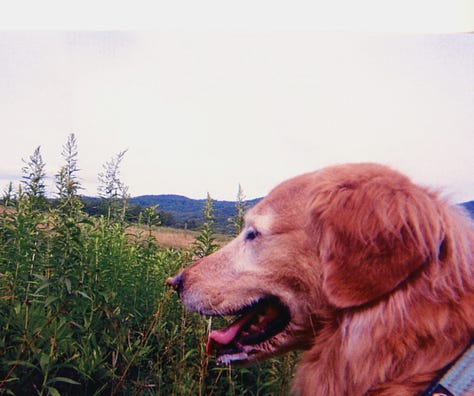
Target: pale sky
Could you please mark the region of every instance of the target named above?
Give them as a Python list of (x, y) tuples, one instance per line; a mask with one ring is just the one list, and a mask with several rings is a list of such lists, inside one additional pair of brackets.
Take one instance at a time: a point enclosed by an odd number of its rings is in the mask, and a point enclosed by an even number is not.
[(239, 182), (248, 198), (260, 197), (285, 178), (336, 163), (370, 161), (385, 163), (408, 174), (415, 181), (441, 190), (455, 202), (474, 200), (474, 34), (462, 33), (474, 30), (474, 1), (399, 2), (402, 8), (380, 8), (375, 1), (363, 1), (378, 17), (366, 20), (367, 11), (350, 5), (356, 2), (332, 2), (348, 8), (305, 9), (309, 2), (294, 2), (298, 6), (285, 8), (282, 2), (243, 2), (243, 9), (224, 1), (188, 2), (185, 11), (162, 5), (158, 13), (128, 11), (118, 2), (116, 19), (87, 18), (77, 9), (63, 10), (62, 18), (42, 23), (30, 16), (43, 10), (32, 8), (25, 19), (24, 11), (12, 10), (12, 18), (0, 16), (0, 189), (21, 176), (22, 163), (39, 145), (51, 178), (63, 164), (60, 154), (68, 135), (74, 132), (78, 141), (80, 176), (85, 195), (97, 195), (97, 176), (103, 164), (116, 153), (128, 149), (121, 169), (123, 182), (129, 186), (131, 196), (147, 194), (179, 194), (196, 198), (235, 199)]

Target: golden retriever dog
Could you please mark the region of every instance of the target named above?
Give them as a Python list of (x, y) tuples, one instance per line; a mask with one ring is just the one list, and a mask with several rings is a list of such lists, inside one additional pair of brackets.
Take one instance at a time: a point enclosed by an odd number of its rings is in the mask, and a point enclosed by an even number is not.
[(296, 371), (293, 388), (295, 394), (311, 396), (376, 395), (409, 396), (418, 395), (466, 348), (474, 334), (474, 225), (461, 208), (447, 204), (433, 192), (414, 184), (405, 176), (382, 165), (368, 163), (333, 166), (283, 182), (246, 213), (245, 225), (240, 235), (212, 255), (197, 260), (167, 283), (176, 289), (188, 310), (211, 316), (237, 316), (227, 328), (210, 332), (206, 350), (209, 355), (215, 355), (219, 364), (248, 364), (296, 349), (306, 350)]

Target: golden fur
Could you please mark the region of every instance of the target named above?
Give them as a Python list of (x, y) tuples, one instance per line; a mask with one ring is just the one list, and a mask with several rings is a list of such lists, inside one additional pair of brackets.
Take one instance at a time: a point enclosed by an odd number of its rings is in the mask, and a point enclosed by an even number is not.
[[(420, 393), (446, 365), (460, 354), (474, 334), (474, 232), (472, 223), (459, 207), (450, 206), (434, 193), (416, 185), (398, 172), (377, 164), (348, 164), (327, 168), (291, 179), (281, 184), (246, 214), (246, 224), (240, 235), (216, 253), (196, 261), (168, 283), (177, 289), (187, 308), (205, 315), (241, 314), (269, 297), (277, 299), (286, 309), (290, 319), (283, 330), (260, 342), (246, 345), (241, 334), (231, 344), (239, 349), (239, 355), (229, 352), (215, 340), (210, 341), (209, 351), (227, 355), (225, 362), (251, 363), (294, 349), (306, 349), (295, 375), (293, 390), (298, 395), (352, 396), (365, 395), (412, 396)], [(276, 312), (283, 315), (285, 308), (260, 308), (259, 313), (244, 320), (255, 322)], [(229, 341), (229, 334), (216, 332), (210, 338)], [(239, 329), (244, 335), (252, 330)]]

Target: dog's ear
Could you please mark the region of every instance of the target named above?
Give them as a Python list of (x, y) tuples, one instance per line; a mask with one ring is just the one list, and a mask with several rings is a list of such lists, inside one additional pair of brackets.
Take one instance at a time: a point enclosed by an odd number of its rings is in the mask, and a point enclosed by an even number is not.
[(323, 289), (331, 304), (343, 308), (365, 304), (385, 295), (404, 282), (426, 263), (437, 256), (443, 239), (439, 209), (435, 196), (411, 183), (408, 179), (394, 172), (400, 180), (389, 178), (375, 178), (361, 182), (340, 184), (316, 193), (312, 206), (312, 232), (317, 240), (318, 255), (321, 261), (323, 277)]

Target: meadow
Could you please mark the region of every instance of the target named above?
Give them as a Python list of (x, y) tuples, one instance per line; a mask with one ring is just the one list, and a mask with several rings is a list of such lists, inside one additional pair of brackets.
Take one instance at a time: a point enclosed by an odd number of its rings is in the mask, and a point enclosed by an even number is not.
[[(23, 189), (6, 191), (1, 201), (0, 220), (0, 395), (287, 395), (295, 359), (293, 355), (245, 368), (217, 367), (213, 359), (207, 357), (204, 350), (209, 323), (207, 318), (185, 311), (174, 292), (165, 286), (165, 280), (190, 263), (195, 256), (211, 253), (221, 243), (213, 233), (211, 216), (199, 232), (185, 235), (185, 241), (160, 242), (160, 235), (174, 233), (170, 230), (159, 230), (154, 226), (153, 211), (147, 209), (137, 224), (131, 225), (124, 221), (125, 204), (110, 198), (108, 215), (95, 217), (84, 214), (77, 196), (78, 186), (71, 172), (57, 175), (58, 198), (53, 205), (45, 200), (32, 173), (27, 174)], [(217, 318), (213, 323), (221, 322), (227, 318)]]

